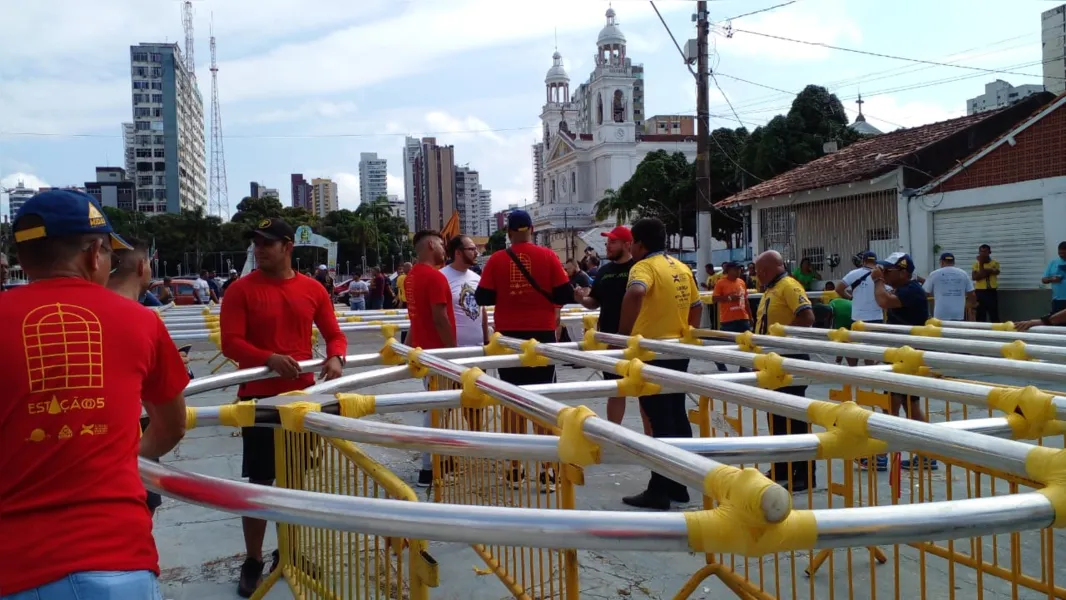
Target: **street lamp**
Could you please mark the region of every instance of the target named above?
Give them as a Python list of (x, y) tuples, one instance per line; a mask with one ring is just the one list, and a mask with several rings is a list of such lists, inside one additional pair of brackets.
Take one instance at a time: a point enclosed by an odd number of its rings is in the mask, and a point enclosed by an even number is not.
[(300, 266), (300, 258), (298, 257), (296, 258), (297, 268), (297, 272), (299, 272), (301, 271)]
[(351, 273), (350, 272), (350, 261), (346, 260), (345, 262), (346, 266), (346, 276), (350, 277)]

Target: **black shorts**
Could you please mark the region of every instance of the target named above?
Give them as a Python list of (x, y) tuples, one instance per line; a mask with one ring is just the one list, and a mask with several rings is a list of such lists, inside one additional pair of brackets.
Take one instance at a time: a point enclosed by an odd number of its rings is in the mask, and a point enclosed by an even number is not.
[[(518, 367), (502, 368), (498, 370), (500, 379), (511, 384), (521, 386), (539, 384), (549, 384), (555, 382), (555, 364), (542, 367)], [(550, 331), (502, 331), (502, 335), (522, 340), (535, 339), (541, 343), (556, 343), (555, 330)]]
[[(241, 432), (243, 450), (241, 476), (246, 478), (253, 483), (272, 484), (276, 477), (275, 468), (275, 456), (274, 429), (270, 427), (242, 427)], [(273, 396), (250, 396), (238, 398), (243, 401), (260, 399)]]

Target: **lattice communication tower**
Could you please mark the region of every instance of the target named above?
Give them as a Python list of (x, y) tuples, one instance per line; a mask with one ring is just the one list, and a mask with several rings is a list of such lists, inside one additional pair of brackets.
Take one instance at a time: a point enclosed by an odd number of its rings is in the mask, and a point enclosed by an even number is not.
[(218, 70), (216, 56), (216, 43), (212, 27), (212, 34), (210, 38), (211, 68), (211, 156), (209, 184), (209, 213), (216, 215), (226, 221), (229, 217), (228, 190), (223, 141), (222, 124), (217, 82)]

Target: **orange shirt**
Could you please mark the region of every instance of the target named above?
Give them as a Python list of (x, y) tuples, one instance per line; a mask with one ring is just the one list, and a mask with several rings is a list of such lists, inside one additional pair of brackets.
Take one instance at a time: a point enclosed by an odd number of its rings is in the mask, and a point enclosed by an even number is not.
[(733, 301), (723, 300), (717, 304), (720, 312), (720, 319), (722, 323), (740, 320), (751, 320), (748, 298), (748, 292), (746, 282), (741, 278), (731, 281), (724, 276), (716, 282), (713, 291), (714, 296), (723, 298), (733, 295), (740, 299)]
[(149, 570), (158, 573), (158, 557), (152, 534), (152, 524), (137, 466), (142, 402), (161, 404), (174, 399), (189, 382), (185, 366), (161, 319), (152, 311), (101, 286), (75, 278), (58, 278), (35, 282), (0, 295), (0, 361), (4, 366), (4, 386), (0, 396), (0, 557), (0, 591), (10, 595), (54, 581), (74, 572)]

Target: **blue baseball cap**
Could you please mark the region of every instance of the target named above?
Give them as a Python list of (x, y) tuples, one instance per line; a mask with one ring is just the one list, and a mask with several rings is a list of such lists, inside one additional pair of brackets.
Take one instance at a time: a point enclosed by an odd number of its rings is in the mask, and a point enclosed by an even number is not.
[[(112, 249), (132, 249), (132, 246), (115, 233), (106, 217), (91, 195), (75, 190), (60, 189), (47, 191), (36, 195), (27, 200), (17, 213), (12, 224), (16, 243), (51, 237), (62, 237), (91, 234), (105, 234), (110, 237)], [(42, 219), (43, 225), (23, 230), (18, 229), (19, 220), (28, 215), (32, 215)]]
[(943, 261), (954, 262), (955, 260), (955, 255), (950, 252), (945, 252), (940, 255), (939, 260)]
[(530, 216), (526, 211), (520, 210), (514, 210), (508, 214), (507, 223), (507, 229), (513, 231), (521, 231), (526, 230), (532, 227), (532, 220)]
[(865, 251), (860, 254), (861, 261), (877, 260), (877, 256), (875, 252), (869, 251)]
[(913, 273), (915, 267), (912, 259), (908, 254), (901, 252), (895, 252), (890, 255), (884, 260), (878, 262), (879, 266), (887, 268), (896, 268), (905, 270), (909, 273)]

